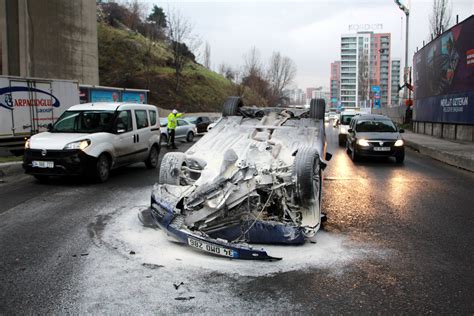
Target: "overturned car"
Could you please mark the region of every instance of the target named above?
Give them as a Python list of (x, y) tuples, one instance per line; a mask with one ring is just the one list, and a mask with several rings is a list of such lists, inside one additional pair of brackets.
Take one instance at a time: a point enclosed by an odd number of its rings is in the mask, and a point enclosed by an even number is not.
[(312, 100), (309, 108), (285, 107), (260, 108), (243, 106), (242, 99), (230, 96), (224, 104), (222, 117), (216, 126), (184, 153), (170, 152), (163, 157), (158, 183), (153, 188), (151, 200), (151, 214), (154, 221), (170, 235), (180, 242), (203, 251), (230, 258), (267, 260), (280, 259), (269, 256), (264, 249), (254, 247), (250, 244), (299, 244), (313, 240), (321, 225), (321, 208), (322, 170), (331, 156), (326, 151), (326, 140), (324, 126), (325, 102), (321, 99)]

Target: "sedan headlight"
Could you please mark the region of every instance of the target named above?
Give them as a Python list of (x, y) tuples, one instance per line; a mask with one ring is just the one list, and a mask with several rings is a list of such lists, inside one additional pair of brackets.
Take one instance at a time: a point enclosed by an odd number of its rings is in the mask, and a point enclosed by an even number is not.
[(396, 141), (394, 145), (394, 146), (399, 147), (404, 145), (404, 143), (402, 139), (400, 139)]
[(24, 146), (25, 149), (29, 149), (30, 147), (30, 141), (31, 140), (27, 139)]
[(370, 145), (368, 141), (365, 139), (359, 139), (358, 141), (357, 139), (357, 144), (361, 146), (364, 146), (365, 147)]
[(67, 144), (64, 148), (65, 150), (69, 149), (78, 149), (83, 150), (89, 146), (91, 142), (89, 139), (84, 139), (86, 140), (82, 140), (74, 142)]

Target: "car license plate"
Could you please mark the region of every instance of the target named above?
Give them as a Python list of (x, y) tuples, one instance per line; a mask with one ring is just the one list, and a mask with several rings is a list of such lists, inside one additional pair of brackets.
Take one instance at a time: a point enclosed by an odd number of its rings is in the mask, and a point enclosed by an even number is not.
[(188, 245), (195, 248), (211, 253), (222, 256), (231, 257), (237, 257), (237, 255), (235, 251), (231, 249), (217, 245), (205, 242), (194, 238), (188, 237)]
[(54, 168), (54, 162), (52, 161), (32, 161), (32, 165), (33, 167), (42, 168)]
[(390, 147), (374, 147), (374, 151), (390, 151)]

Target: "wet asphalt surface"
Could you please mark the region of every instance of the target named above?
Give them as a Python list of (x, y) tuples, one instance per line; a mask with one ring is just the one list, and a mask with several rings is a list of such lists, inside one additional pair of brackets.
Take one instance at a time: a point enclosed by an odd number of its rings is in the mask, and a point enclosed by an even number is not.
[[(262, 300), (273, 302), (271, 310), (255, 309), (256, 313), (282, 311), (321, 313), (393, 314), (397, 313), (474, 314), (474, 189), (474, 174), (448, 166), (421, 155), (411, 150), (407, 150), (405, 163), (399, 166), (391, 159), (367, 160), (354, 164), (342, 148), (338, 147), (335, 133), (328, 125), (328, 149), (334, 156), (325, 172), (323, 206), (328, 216), (325, 231), (344, 235), (354, 241), (369, 244), (386, 252), (385, 256), (356, 261), (338, 274), (328, 269), (314, 269), (281, 273), (268, 276), (235, 278), (219, 275), (209, 279), (209, 287), (216, 287), (223, 282), (240, 297), (241, 306), (235, 306), (222, 312), (231, 313), (250, 310), (242, 307), (256, 305)], [(0, 185), (0, 313), (61, 313), (85, 311), (75, 305), (74, 297), (80, 297), (83, 290), (77, 287), (75, 277), (87, 265), (89, 253), (103, 250), (96, 238), (111, 216), (103, 213), (111, 202), (125, 209), (137, 195), (146, 196), (158, 177), (158, 170), (148, 171), (141, 163), (115, 171), (107, 183), (98, 185), (75, 179), (56, 180), (42, 185), (29, 176), (15, 177)], [(182, 309), (178, 300), (174, 312), (194, 312), (192, 306)], [(93, 313), (106, 313), (111, 310), (106, 303), (102, 309), (86, 309)], [(180, 151), (188, 148), (190, 144), (180, 144)], [(282, 298), (287, 304), (278, 306)], [(128, 291), (126, 287), (114, 291)], [(134, 313), (125, 309), (124, 313)]]

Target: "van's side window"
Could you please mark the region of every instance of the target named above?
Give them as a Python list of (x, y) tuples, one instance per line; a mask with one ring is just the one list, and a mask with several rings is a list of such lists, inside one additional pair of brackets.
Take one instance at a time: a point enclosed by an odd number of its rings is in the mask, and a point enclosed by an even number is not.
[(116, 129), (119, 130), (131, 131), (133, 129), (131, 112), (130, 110), (126, 110), (124, 111), (120, 111), (117, 117), (115, 125)]
[(137, 130), (138, 129), (144, 128), (149, 126), (148, 122), (147, 111), (145, 110), (135, 110), (135, 114), (137, 126)]
[(149, 110), (150, 120), (150, 125), (153, 126), (156, 124), (156, 119), (157, 121), (156, 116), (157, 118), (156, 111), (151, 110), (150, 112)]

